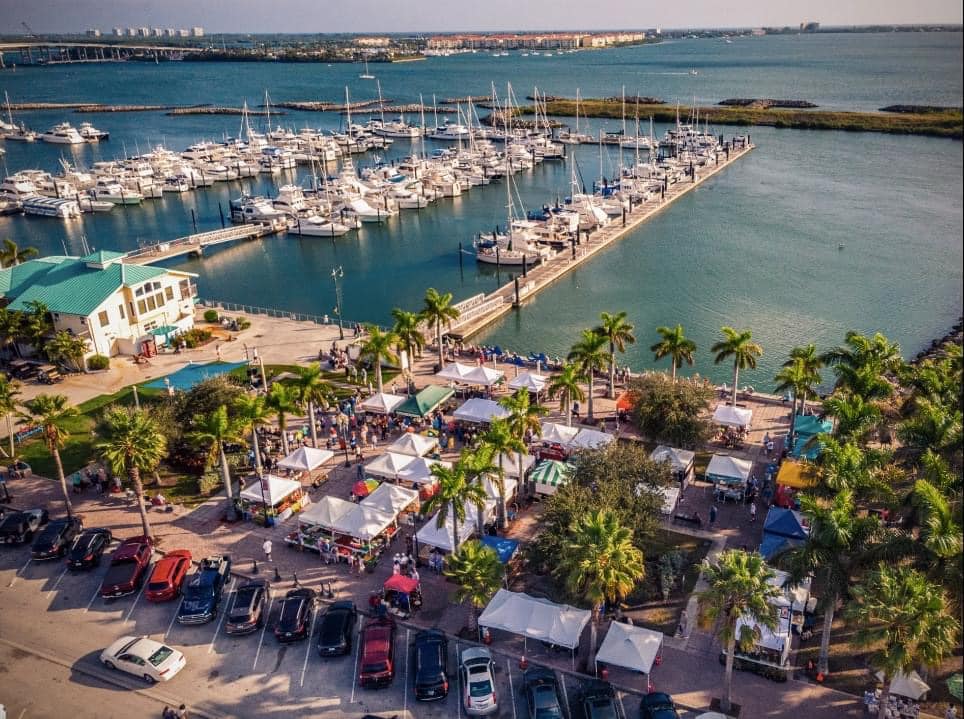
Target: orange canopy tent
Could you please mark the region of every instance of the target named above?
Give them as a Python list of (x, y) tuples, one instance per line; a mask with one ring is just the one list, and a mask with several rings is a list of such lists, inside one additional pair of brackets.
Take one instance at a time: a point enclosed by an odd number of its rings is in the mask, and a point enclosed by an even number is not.
[(616, 405), (617, 411), (631, 411), (633, 407), (632, 397), (631, 397), (629, 392), (623, 392), (617, 400)]
[(782, 464), (777, 475), (776, 484), (797, 489), (806, 489), (816, 485), (818, 479), (816, 467), (809, 463), (789, 460), (785, 460)]

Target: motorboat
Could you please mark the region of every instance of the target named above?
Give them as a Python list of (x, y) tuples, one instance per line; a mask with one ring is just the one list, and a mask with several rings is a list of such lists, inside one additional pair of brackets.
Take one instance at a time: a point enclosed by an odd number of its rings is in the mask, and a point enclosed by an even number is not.
[(0, 195), (0, 216), (5, 215), (18, 214), (23, 211), (22, 202), (18, 199), (7, 197)]
[(75, 128), (65, 121), (56, 125), (40, 135), (42, 141), (54, 144), (83, 144), (87, 141)]
[(31, 142), (35, 142), (38, 136), (36, 132), (28, 129), (23, 125), (17, 126), (8, 126), (8, 129), (3, 130), (0, 134), (4, 139), (12, 141)]
[(163, 192), (174, 192), (181, 193), (190, 191), (191, 185), (187, 177), (180, 175), (171, 176), (165, 177), (161, 186)]
[(39, 189), (32, 179), (21, 172), (7, 177), (0, 184), (0, 197), (11, 198), (17, 200), (22, 200), (27, 197), (39, 195), (40, 193)]
[(445, 120), (442, 125), (438, 126), (428, 134), (429, 139), (449, 141), (468, 140), (471, 136), (471, 131), (466, 125), (459, 123), (455, 123)]
[(107, 201), (117, 204), (139, 204), (143, 201), (144, 197), (141, 193), (133, 190), (126, 189), (118, 182), (108, 179), (99, 179), (92, 190), (94, 199)]
[(274, 207), (286, 214), (296, 215), (307, 209), (307, 206), (303, 190), (299, 185), (288, 184), (280, 187), (278, 191), (278, 196), (273, 200)]
[(335, 237), (341, 236), (349, 232), (353, 228), (339, 221), (317, 215), (313, 215), (308, 217), (289, 219), (288, 224), (289, 232), (304, 236)]
[(348, 209), (364, 223), (380, 223), (398, 214), (397, 210), (391, 207), (373, 207), (365, 200), (361, 198), (357, 198), (349, 201), (347, 204)]
[(82, 122), (79, 128), (78, 132), (85, 141), (92, 143), (109, 140), (109, 132), (100, 130), (95, 127), (89, 122)]
[(23, 210), (25, 214), (63, 219), (69, 219), (80, 217), (81, 211), (78, 201), (70, 199), (35, 196), (25, 198), (22, 202)]
[(374, 121), (371, 127), (371, 131), (375, 134), (383, 137), (415, 139), (421, 137), (423, 133), (422, 128), (405, 122), (404, 117), (400, 116), (398, 120), (385, 122)]
[(231, 212), (231, 218), (233, 222), (250, 223), (269, 222), (275, 219), (284, 217), (285, 213), (273, 206), (270, 198), (243, 196), (230, 202)]
[(78, 198), (77, 202), (82, 212), (86, 212), (90, 213), (95, 212), (106, 212), (115, 208), (115, 203), (103, 200), (98, 200), (92, 197), (87, 196), (83, 196)]

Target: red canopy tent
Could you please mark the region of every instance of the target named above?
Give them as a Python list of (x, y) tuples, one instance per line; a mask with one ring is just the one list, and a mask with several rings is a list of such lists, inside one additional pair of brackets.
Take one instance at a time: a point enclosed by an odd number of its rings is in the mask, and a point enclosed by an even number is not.
[(382, 588), (387, 591), (394, 591), (406, 594), (410, 594), (419, 588), (419, 581), (400, 574), (390, 576), (385, 582)]
[(631, 411), (633, 406), (631, 397), (629, 392), (623, 392), (617, 400), (616, 405), (617, 411), (623, 411), (627, 412)]

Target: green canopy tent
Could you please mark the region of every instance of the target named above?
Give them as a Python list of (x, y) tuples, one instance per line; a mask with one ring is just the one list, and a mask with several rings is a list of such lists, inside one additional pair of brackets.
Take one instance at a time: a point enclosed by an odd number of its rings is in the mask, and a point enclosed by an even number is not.
[(950, 694), (959, 701), (964, 700), (964, 676), (962, 673), (958, 673), (949, 677), (946, 683)]
[(454, 394), (454, 390), (445, 386), (430, 385), (408, 399), (393, 411), (398, 415), (422, 418), (434, 410)]
[(571, 464), (554, 460), (542, 460), (535, 468), (530, 476), (530, 480), (533, 484), (537, 493), (549, 495), (554, 494), (559, 487), (569, 482), (575, 469)]

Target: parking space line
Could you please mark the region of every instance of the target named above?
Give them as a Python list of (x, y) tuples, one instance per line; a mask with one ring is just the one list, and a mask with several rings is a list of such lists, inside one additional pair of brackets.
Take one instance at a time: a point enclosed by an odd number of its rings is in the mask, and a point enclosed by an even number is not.
[(411, 630), (406, 627), (406, 634), (405, 645), (406, 649), (405, 653), (404, 674), (403, 699), (403, 712), (407, 714), (408, 677), (408, 668), (410, 652), (410, 636)]
[(354, 703), (355, 699), (356, 686), (358, 677), (358, 665), (360, 658), (360, 651), (361, 637), (360, 635), (362, 623), (360, 614), (358, 617), (356, 632), (357, 639), (355, 643), (355, 657), (353, 663), (353, 669), (352, 686), (350, 698), (350, 703)]
[(570, 706), (568, 698), (567, 690), (565, 684), (565, 678), (563, 675), (562, 680), (559, 684), (562, 690), (565, 705), (567, 714), (570, 714)]
[[(460, 675), (457, 679), (457, 694), (458, 692), (457, 710), (459, 719), (461, 719), (461, 713), (462, 705), (461, 698)], [(456, 655), (457, 659), (461, 655), (459, 643), (457, 641), (455, 644)]]
[(130, 621), (132, 614), (147, 585), (146, 577), (144, 582), (142, 582), (141, 587), (134, 600), (130, 608), (124, 621), (125, 624)]
[(175, 608), (174, 612), (168, 627), (163, 637), (164, 640), (166, 641), (173, 628), (178, 616), (179, 602), (177, 608)]
[(236, 583), (236, 578), (232, 578), (231, 585), (229, 589), (230, 606), (228, 601), (223, 602), (225, 605), (229, 605), (227, 611), (223, 611), (219, 613), (219, 617), (215, 631), (211, 641), (209, 645), (207, 653), (210, 654), (213, 652), (216, 640), (222, 626), (225, 617), (233, 607), (236, 596), (234, 592), (234, 588)]
[(7, 587), (13, 587), (15, 583), (17, 578), (25, 571), (32, 561), (32, 557), (16, 572)]
[(88, 603), (85, 609), (85, 613), (89, 612), (90, 608), (100, 595), (100, 587), (99, 584), (94, 594)]
[(511, 704), (513, 719), (517, 719), (516, 701), (514, 693), (514, 688), (512, 680), (512, 671), (510, 662), (507, 658), (506, 663), (507, 675), (509, 684)]
[(68, 568), (66, 566), (57, 579), (52, 588), (47, 592), (48, 596), (55, 592), (61, 581), (68, 572)]
[(309, 634), (306, 641), (307, 646), (299, 686), (303, 688), (307, 668), (311, 651), (318, 608), (315, 605), (313, 611)]
[(270, 591), (269, 594), (269, 603), (263, 624), (259, 639), (258, 647), (254, 659), (252, 667), (252, 671), (255, 670), (260, 655), (265, 633), (271, 616), (271, 609), (273, 605), (273, 597), (270, 597)]
[(617, 694), (617, 698), (619, 702), (623, 717), (627, 716), (625, 708), (623, 701), (623, 692), (619, 691)]

